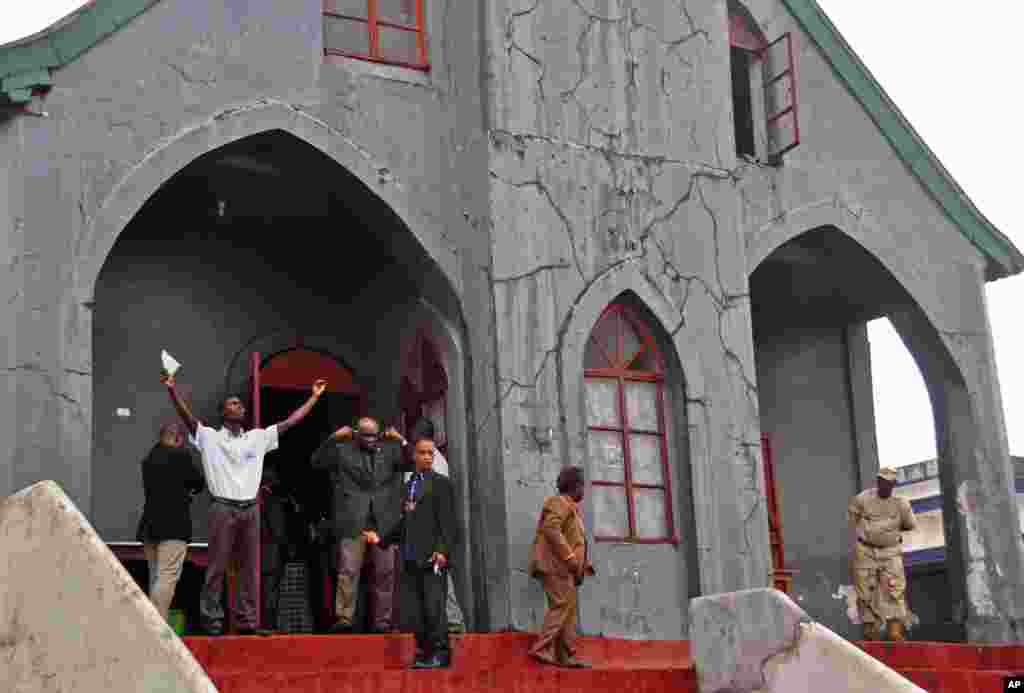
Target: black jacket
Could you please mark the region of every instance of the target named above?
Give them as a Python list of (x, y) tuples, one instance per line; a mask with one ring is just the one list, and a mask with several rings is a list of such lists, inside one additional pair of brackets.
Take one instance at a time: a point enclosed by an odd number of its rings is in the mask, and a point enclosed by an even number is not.
[(205, 487), (203, 476), (194, 463), (191, 455), (184, 449), (167, 447), (156, 444), (141, 464), (145, 502), (137, 533), (137, 540), (144, 542), (157, 542), (167, 540), (179, 540), (187, 542), (191, 540), (192, 526), (190, 511), (190, 491), (199, 492)]
[(404, 459), (400, 443), (384, 440), (378, 446), (378, 451), (373, 457), (372, 468), (359, 444), (353, 440), (339, 441), (332, 437), (326, 440), (313, 455), (311, 462), (313, 468), (327, 470), (330, 474), (333, 491), (333, 530), (335, 539), (356, 538), (363, 529), (375, 529), (381, 537), (392, 536), (401, 518), (401, 496), (403, 489), (403, 473), (411, 470), (412, 464)]
[[(453, 486), (448, 478), (428, 469), (423, 474), (423, 479), (417, 486), (414, 509), (403, 515), (402, 521), (392, 538), (399, 541), (404, 560), (411, 560), (421, 567), (426, 565), (434, 552), (444, 554), (450, 566), (453, 559), (452, 551), (456, 542), (455, 504)], [(408, 492), (409, 484), (403, 484), (403, 502)], [(410, 556), (403, 555), (408, 549)]]

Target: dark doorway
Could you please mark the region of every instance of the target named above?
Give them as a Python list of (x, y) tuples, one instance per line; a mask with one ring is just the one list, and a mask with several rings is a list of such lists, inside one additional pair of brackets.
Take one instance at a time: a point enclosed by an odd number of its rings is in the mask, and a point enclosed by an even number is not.
[[(333, 432), (345, 424), (351, 425), (359, 413), (360, 402), (358, 396), (327, 392), (302, 423), (288, 431), (282, 438), (279, 449), (267, 457), (267, 464), (276, 467), (284, 491), (294, 497), (300, 508), (299, 516), (291, 524), (291, 556), (307, 565), (309, 602), (315, 631), (324, 631), (333, 624), (333, 601), (335, 572), (334, 539), (329, 533), (328, 519), (331, 515), (333, 486), (327, 473), (311, 469), (310, 459), (320, 444)], [(283, 420), (304, 403), (309, 395), (308, 391), (264, 386), (261, 390), (261, 416), (266, 426)]]

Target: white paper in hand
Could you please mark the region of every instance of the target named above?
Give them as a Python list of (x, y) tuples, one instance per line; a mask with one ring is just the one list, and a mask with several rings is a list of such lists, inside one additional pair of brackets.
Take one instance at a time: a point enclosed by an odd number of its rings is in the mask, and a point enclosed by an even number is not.
[(181, 365), (165, 350), (162, 350), (161, 354), (162, 368), (168, 375), (173, 377)]

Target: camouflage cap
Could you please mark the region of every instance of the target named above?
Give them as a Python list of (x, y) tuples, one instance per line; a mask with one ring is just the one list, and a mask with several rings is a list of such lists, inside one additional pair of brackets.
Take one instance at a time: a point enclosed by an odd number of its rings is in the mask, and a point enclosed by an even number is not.
[(878, 470), (877, 478), (885, 480), (891, 482), (896, 482), (898, 479), (897, 471), (891, 467), (883, 467)]

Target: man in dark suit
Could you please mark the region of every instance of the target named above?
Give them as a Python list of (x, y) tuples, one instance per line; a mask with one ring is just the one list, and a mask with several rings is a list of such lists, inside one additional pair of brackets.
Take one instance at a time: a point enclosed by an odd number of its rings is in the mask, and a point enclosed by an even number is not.
[(352, 633), (361, 571), (365, 560), (371, 564), (370, 606), (373, 633), (386, 633), (392, 630), (393, 599), (395, 578), (395, 545), (379, 540), (394, 534), (401, 518), (402, 474), (411, 467), (401, 453), (402, 439), (393, 428), (381, 438), (377, 421), (369, 417), (359, 419), (353, 441), (351, 427), (343, 427), (325, 441), (312, 456), (312, 468), (329, 470), (333, 486), (333, 533), (337, 543), (338, 575), (335, 602), (336, 622), (331, 631), (339, 633)]
[(172, 423), (161, 427), (159, 440), (141, 464), (145, 502), (136, 537), (142, 543), (149, 570), (149, 597), (158, 612), (166, 619), (183, 566), (192, 530), (190, 503), (192, 496), (204, 489), (204, 481), (190, 454), (183, 449), (183, 433), (179, 425)]
[(435, 452), (433, 440), (421, 435), (414, 442), (413, 458), (415, 470), (406, 486), (401, 503), (403, 519), (395, 537), (400, 537), (401, 577), (401, 612), (405, 626), (416, 634), (416, 658), (411, 668), (430, 669), (450, 666), (450, 649), (445, 606), (449, 564), (456, 537), (453, 487), (449, 479), (431, 470)]

